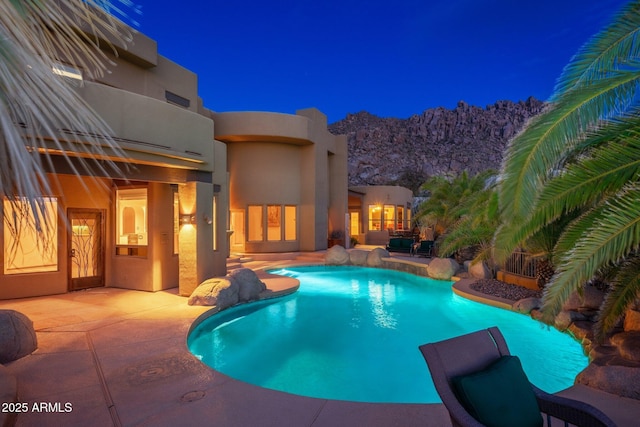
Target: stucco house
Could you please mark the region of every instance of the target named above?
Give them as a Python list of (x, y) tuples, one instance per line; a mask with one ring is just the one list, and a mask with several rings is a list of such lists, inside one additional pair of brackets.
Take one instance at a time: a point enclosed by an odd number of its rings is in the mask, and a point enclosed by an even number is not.
[[(313, 108), (290, 114), (248, 112), (216, 113), (205, 108), (198, 96), (198, 79), (194, 73), (158, 54), (156, 42), (138, 32), (129, 47), (117, 46), (118, 56), (105, 52), (116, 65), (102, 77), (90, 81), (81, 71), (61, 64), (67, 71), (67, 77), (82, 81), (78, 89), (82, 97), (108, 123), (125, 156), (113, 159), (126, 173), (125, 177), (97, 168), (89, 172), (80, 168), (81, 177), (77, 177), (63, 155), (75, 156), (73, 152), (53, 154), (53, 167), (48, 172), (52, 194), (43, 194), (43, 203), (53, 219), (44, 231), (45, 243), (33, 233), (33, 215), (22, 211), (5, 199), (0, 205), (2, 254), (0, 276), (0, 300), (58, 293), (99, 286), (111, 286), (152, 292), (179, 286), (180, 294), (188, 296), (203, 279), (226, 275), (226, 261), (231, 249), (244, 253), (324, 250), (331, 229), (344, 229), (347, 210), (347, 161), (346, 137), (329, 134), (325, 115)], [(73, 136), (82, 144), (81, 133)], [(18, 220), (25, 226), (13, 227)]]
[(412, 226), (412, 216), (413, 194), (411, 190), (400, 186), (391, 186), (380, 185), (376, 186), (353, 186), (348, 188), (348, 209), (350, 220), (350, 235), (357, 239), (359, 243), (371, 245), (385, 245), (389, 240), (390, 234), (403, 230), (410, 230)]
[(328, 132), (326, 116), (314, 108), (298, 111), (296, 115), (256, 112), (213, 113), (216, 139), (227, 143), (227, 163), (230, 176), (230, 228), (233, 232), (230, 238), (231, 252), (244, 253), (314, 251), (326, 249), (328, 233), (333, 230), (344, 230), (347, 207), (347, 142), (345, 136), (335, 136)]

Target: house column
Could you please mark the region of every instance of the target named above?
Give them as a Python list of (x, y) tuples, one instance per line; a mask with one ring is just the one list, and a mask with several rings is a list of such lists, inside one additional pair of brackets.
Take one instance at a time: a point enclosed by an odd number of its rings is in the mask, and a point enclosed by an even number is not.
[(179, 186), (180, 212), (179, 253), (179, 294), (185, 296), (189, 296), (197, 286), (205, 280), (215, 276), (215, 269), (213, 245), (212, 218), (213, 185), (209, 183), (195, 182), (190, 182)]

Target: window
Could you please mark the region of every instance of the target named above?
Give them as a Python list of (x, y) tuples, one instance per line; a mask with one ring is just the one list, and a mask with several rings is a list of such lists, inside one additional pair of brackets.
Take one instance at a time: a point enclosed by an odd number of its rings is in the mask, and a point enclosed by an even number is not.
[(281, 219), (282, 207), (278, 205), (267, 205), (267, 240), (272, 241), (278, 241), (282, 239), (281, 227)]
[(297, 239), (297, 206), (285, 206), (284, 224), (285, 228), (285, 240), (290, 241)]
[(395, 205), (384, 205), (384, 212), (383, 217), (384, 225), (384, 229), (387, 230), (391, 229), (391, 230), (395, 229), (395, 219), (394, 221), (395, 213)]
[(398, 229), (407, 229), (409, 225), (404, 222), (404, 210), (402, 206), (397, 206), (397, 212), (396, 216), (397, 226)]
[(360, 212), (356, 211), (352, 211), (351, 213), (350, 211), (350, 232), (352, 236), (356, 236), (359, 235), (360, 221)]
[(376, 229), (377, 231), (381, 230), (382, 220), (382, 207), (379, 205), (369, 205), (369, 230), (375, 231)]
[(256, 205), (249, 205), (248, 208), (248, 241), (263, 241), (263, 207)]
[(148, 246), (148, 226), (147, 203), (147, 188), (136, 188), (134, 189), (117, 189), (116, 194), (116, 245), (133, 246)]
[(169, 103), (177, 105), (185, 108), (189, 108), (190, 106), (190, 100), (169, 91), (165, 91), (165, 98)]
[[(4, 274), (14, 274), (58, 271), (58, 203), (55, 197), (44, 197), (31, 204), (25, 199), (12, 202), (5, 198), (3, 203), (5, 217), (3, 221), (4, 233)], [(32, 206), (36, 206), (35, 215)]]

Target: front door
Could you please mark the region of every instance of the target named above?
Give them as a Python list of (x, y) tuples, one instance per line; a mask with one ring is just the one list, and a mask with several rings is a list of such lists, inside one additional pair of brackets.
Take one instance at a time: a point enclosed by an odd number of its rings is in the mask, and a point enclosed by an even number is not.
[(245, 231), (244, 210), (232, 210), (231, 213), (230, 222), (231, 230), (233, 230), (233, 233), (230, 238), (231, 240), (231, 252), (238, 253), (244, 252), (245, 236)]
[(69, 291), (105, 286), (104, 269), (105, 254), (104, 243), (104, 211), (88, 209), (68, 209), (68, 219), (70, 226), (68, 249), (69, 248)]

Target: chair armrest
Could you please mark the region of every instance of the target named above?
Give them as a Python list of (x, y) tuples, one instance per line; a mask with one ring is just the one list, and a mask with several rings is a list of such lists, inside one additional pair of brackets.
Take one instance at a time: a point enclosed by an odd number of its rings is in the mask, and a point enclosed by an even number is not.
[(550, 394), (532, 385), (541, 411), (550, 416), (583, 427), (615, 427), (616, 425), (608, 416), (598, 409), (587, 403)]

